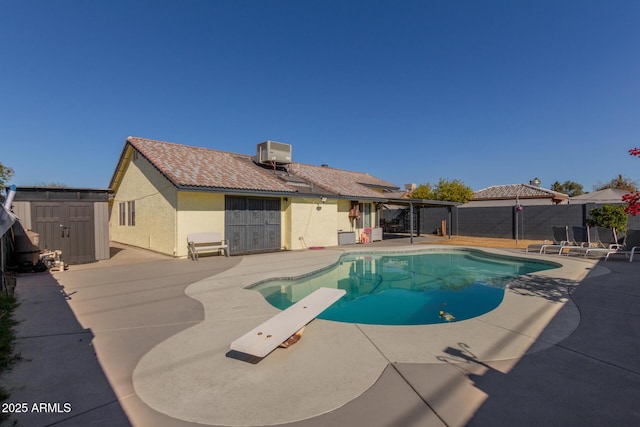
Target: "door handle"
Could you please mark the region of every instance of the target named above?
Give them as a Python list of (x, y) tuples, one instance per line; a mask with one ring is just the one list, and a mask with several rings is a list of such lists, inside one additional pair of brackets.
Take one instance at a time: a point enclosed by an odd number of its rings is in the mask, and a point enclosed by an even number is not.
[(61, 232), (61, 237), (64, 238), (65, 236), (65, 229), (66, 231), (66, 236), (68, 239), (70, 231), (70, 227), (62, 226), (64, 225), (60, 224)]

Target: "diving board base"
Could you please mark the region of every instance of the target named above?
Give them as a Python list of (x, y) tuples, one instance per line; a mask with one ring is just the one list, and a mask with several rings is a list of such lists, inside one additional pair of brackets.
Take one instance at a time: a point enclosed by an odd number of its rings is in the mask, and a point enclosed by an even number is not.
[(313, 292), (285, 310), (276, 315), (231, 343), (231, 350), (243, 353), (260, 358), (264, 357), (314, 319), (326, 309), (346, 294), (346, 290), (323, 287)]

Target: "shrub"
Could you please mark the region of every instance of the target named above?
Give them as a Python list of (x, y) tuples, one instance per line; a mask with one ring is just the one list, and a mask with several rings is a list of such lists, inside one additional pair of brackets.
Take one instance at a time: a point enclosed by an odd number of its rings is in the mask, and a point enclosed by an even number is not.
[(609, 228), (616, 228), (616, 230), (622, 233), (626, 232), (628, 218), (624, 206), (618, 205), (604, 205), (600, 208), (594, 208), (590, 210), (589, 215), (591, 217), (586, 220), (587, 225), (592, 226), (597, 226)]

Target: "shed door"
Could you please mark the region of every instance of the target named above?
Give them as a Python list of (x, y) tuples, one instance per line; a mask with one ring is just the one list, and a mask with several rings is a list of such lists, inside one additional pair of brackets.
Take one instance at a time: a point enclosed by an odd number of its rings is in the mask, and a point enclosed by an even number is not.
[(230, 254), (235, 255), (258, 252), (277, 251), (281, 249), (281, 204), (279, 199), (256, 198), (232, 196), (226, 196), (225, 217), (225, 236), (229, 240)]
[(32, 223), (34, 231), (38, 233), (41, 250), (62, 250), (62, 259), (69, 264), (77, 264), (95, 261), (94, 209), (93, 203), (81, 202), (32, 202)]

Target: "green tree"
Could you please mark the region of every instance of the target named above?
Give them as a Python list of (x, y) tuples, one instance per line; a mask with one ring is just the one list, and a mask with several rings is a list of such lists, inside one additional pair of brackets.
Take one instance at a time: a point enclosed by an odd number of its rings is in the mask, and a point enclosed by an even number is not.
[(439, 200), (447, 202), (452, 202), (465, 203), (473, 198), (473, 190), (458, 179), (447, 180), (449, 179), (440, 178), (435, 186), (429, 183), (419, 185), (416, 189), (412, 191), (410, 197), (414, 199), (420, 199)]
[(410, 196), (411, 198), (422, 199), (431, 199), (433, 198), (433, 194), (432, 185), (429, 183), (423, 183), (425, 184), (421, 184), (411, 192)]
[(589, 211), (589, 217), (586, 221), (587, 225), (592, 226), (597, 226), (609, 228), (616, 228), (616, 230), (623, 233), (626, 232), (627, 226), (627, 215), (625, 211), (625, 207), (621, 205), (612, 205), (608, 204), (603, 206), (600, 208), (594, 208)]
[(38, 187), (49, 188), (59, 188), (64, 189), (69, 187), (66, 184), (58, 182), (52, 182), (48, 183), (44, 182), (39, 182), (41, 183), (37, 184)]
[(614, 189), (618, 189), (633, 192), (638, 191), (638, 187), (637, 183), (629, 178), (618, 175), (619, 176), (613, 179), (608, 183), (600, 185), (596, 187), (596, 191), (597, 191), (609, 188)]
[(14, 174), (14, 172), (12, 168), (4, 166), (1, 162), (0, 165), (0, 187), (4, 187), (4, 186), (6, 182), (10, 181)]
[(412, 191), (410, 197), (414, 198), (456, 202), (463, 203), (470, 201), (473, 197), (473, 190), (461, 181), (456, 179), (451, 180), (440, 178), (438, 182), (435, 186), (429, 183), (422, 184)]
[(555, 191), (567, 194), (570, 197), (578, 196), (584, 194), (584, 190), (582, 185), (578, 183), (571, 181), (566, 181), (562, 184), (556, 180), (551, 187), (552, 190)]
[(450, 180), (440, 178), (433, 192), (433, 199), (435, 200), (465, 203), (469, 201), (473, 198), (473, 190), (461, 181), (456, 179)]

